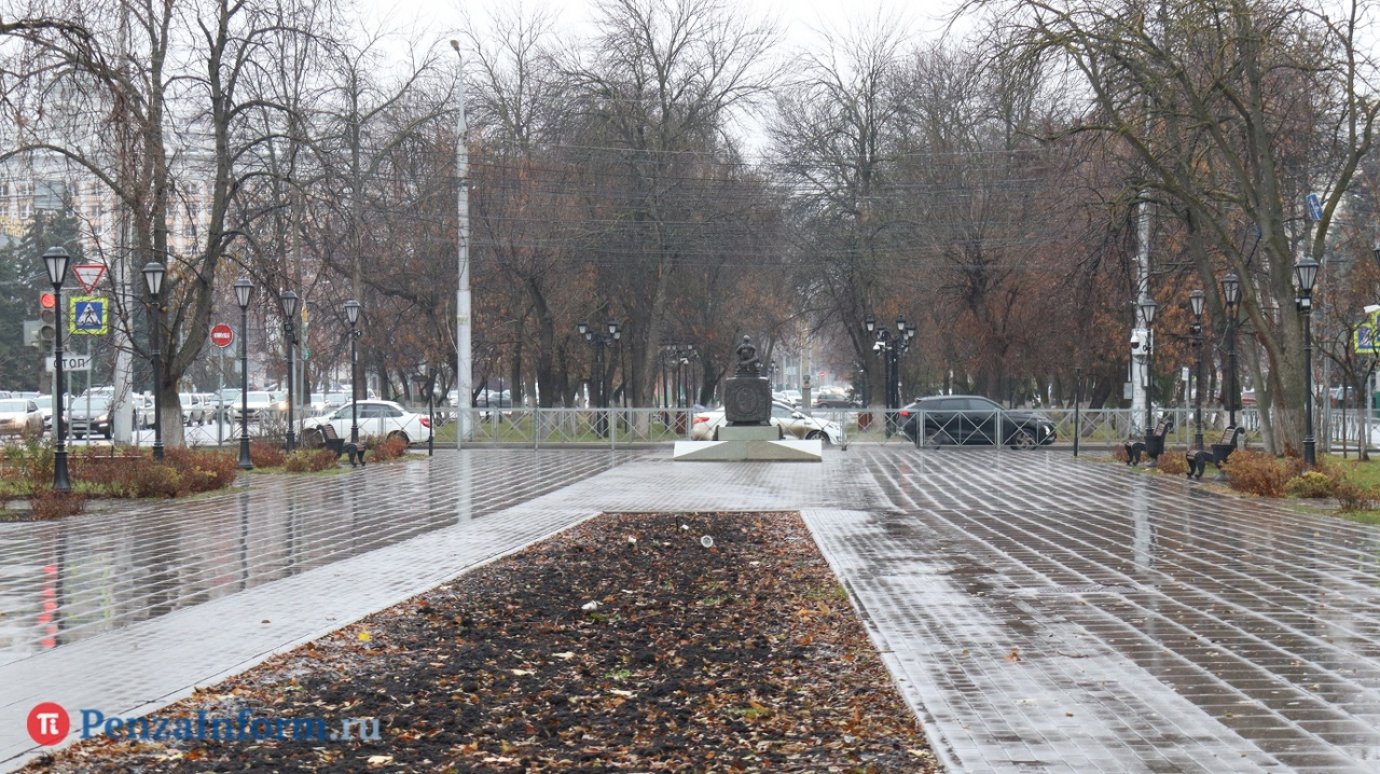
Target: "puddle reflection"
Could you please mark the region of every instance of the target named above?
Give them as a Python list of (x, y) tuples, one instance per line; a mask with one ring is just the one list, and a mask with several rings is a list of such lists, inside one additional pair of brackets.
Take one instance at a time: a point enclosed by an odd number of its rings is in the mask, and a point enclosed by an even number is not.
[(531, 451), (486, 451), (484, 465), (475, 465), (472, 451), (417, 463), (347, 473), (327, 479), (290, 480), (253, 476), (234, 493), (185, 503), (132, 503), (118, 513), (87, 514), (60, 522), (0, 523), (0, 663), (224, 596), (506, 508), (613, 467), (635, 455), (562, 455), (561, 464), (542, 464)]

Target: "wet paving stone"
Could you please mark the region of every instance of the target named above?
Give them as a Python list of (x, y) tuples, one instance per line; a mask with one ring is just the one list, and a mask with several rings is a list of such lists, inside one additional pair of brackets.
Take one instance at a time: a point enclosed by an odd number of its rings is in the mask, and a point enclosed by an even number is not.
[(120, 711), (151, 707), (566, 526), (603, 511), (799, 510), (853, 599), (875, 643), (938, 753), (953, 771), (1147, 772), (1376, 771), (1380, 760), (1380, 528), (1290, 511), (1273, 503), (1219, 496), (1180, 479), (1149, 477), (1070, 458), (1066, 451), (935, 450), (860, 445), (828, 451), (823, 464), (670, 463), (668, 449), (609, 451), (476, 450), (331, 478), (252, 479), (246, 490), (193, 502), (144, 504), (57, 524), (0, 524), (0, 761), (10, 767), (31, 749), (21, 719), (39, 697)]

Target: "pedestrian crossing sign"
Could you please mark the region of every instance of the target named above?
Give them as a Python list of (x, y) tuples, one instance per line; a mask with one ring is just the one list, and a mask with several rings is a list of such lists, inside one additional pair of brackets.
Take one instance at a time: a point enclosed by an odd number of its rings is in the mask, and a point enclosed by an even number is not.
[(109, 311), (108, 298), (93, 296), (74, 296), (69, 299), (68, 311), (68, 329), (70, 334), (103, 335), (108, 333), (109, 323)]

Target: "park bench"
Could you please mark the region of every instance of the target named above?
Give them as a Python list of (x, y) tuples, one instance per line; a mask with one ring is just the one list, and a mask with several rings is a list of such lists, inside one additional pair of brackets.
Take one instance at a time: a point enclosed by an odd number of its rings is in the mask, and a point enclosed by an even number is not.
[(1167, 419), (1162, 419), (1155, 427), (1151, 435), (1145, 440), (1129, 440), (1124, 443), (1128, 459), (1126, 464), (1131, 465), (1139, 464), (1142, 454), (1145, 454), (1152, 462), (1163, 452), (1165, 436), (1172, 427), (1172, 423)]
[(1219, 470), (1219, 481), (1224, 477), (1221, 471), (1232, 451), (1237, 448), (1238, 436), (1244, 433), (1244, 428), (1230, 426), (1224, 429), (1220, 439), (1210, 445), (1211, 452), (1200, 449), (1186, 451), (1186, 457), (1188, 464), (1188, 478), (1201, 479), (1206, 463), (1210, 460)]
[(1218, 442), (1211, 444), (1213, 464), (1217, 467), (1219, 472), (1215, 480), (1220, 481), (1227, 481), (1224, 467), (1231, 453), (1238, 448), (1245, 432), (1244, 427), (1229, 427), (1224, 430), (1222, 437)]
[(364, 465), (364, 443), (358, 445), (346, 442), (340, 438), (331, 424), (326, 423), (315, 428), (320, 434), (321, 441), (324, 447), (337, 455), (346, 454), (352, 467)]

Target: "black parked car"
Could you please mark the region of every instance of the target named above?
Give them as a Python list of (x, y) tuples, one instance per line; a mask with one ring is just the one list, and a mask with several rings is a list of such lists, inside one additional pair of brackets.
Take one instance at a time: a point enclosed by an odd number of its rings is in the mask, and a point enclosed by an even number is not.
[[(1032, 449), (1040, 445), (1052, 444), (1057, 437), (1053, 421), (1039, 412), (1005, 409), (990, 399), (980, 396), (946, 395), (921, 398), (904, 407), (900, 413), (903, 432), (914, 443), (926, 446), (953, 445), (1006, 445), (1015, 448)], [(921, 440), (917, 442), (917, 425), (923, 415), (924, 431)]]

